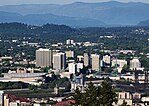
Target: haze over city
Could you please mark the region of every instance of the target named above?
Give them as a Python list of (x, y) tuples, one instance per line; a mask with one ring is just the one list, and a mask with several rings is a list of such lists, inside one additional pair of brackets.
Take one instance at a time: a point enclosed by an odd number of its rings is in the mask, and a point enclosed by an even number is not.
[[(0, 3), (0, 5), (12, 5), (27, 4), (66, 4), (76, 2), (89, 2), (90, 3), (103, 2), (112, 1), (110, 0), (1, 0)], [(124, 2), (140, 2), (149, 3), (149, 0), (115, 0), (113, 1)]]

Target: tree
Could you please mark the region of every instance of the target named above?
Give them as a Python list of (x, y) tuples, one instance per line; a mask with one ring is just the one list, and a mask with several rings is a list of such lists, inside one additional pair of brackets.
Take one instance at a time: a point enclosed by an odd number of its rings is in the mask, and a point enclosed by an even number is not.
[(127, 102), (124, 100), (122, 105), (120, 106), (127, 106)]
[(124, 74), (128, 72), (129, 70), (129, 69), (128, 65), (125, 64), (122, 68), (122, 69), (121, 73)]
[(86, 91), (85, 94), (84, 94), (82, 99), (85, 99), (82, 101), (86, 101), (87, 102), (83, 102), (82, 105), (83, 106), (88, 106), (86, 105), (91, 106), (97, 106), (98, 102), (97, 97), (97, 87), (94, 86), (93, 83), (90, 82), (88, 85), (88, 88), (84, 91)]
[(31, 90), (35, 91), (39, 88), (37, 86), (33, 85), (29, 85), (29, 90)]
[(108, 85), (110, 84), (105, 81), (103, 81), (101, 85), (101, 105), (106, 106), (112, 106), (113, 101), (114, 102), (117, 103), (117, 96), (113, 89), (110, 85)]
[(82, 97), (83, 94), (81, 92), (78, 87), (77, 87), (75, 91), (75, 95), (74, 93), (73, 98), (75, 101), (75, 103), (72, 103), (72, 106), (79, 106), (82, 102), (81, 103)]
[(75, 100), (75, 104), (74, 102), (73, 106), (80, 106), (78, 105), (83, 106), (112, 106), (113, 101), (114, 102), (117, 103), (117, 96), (115, 92), (114, 93), (114, 89), (110, 86), (110, 84), (105, 81), (103, 82), (102, 82), (101, 86), (98, 87), (94, 86), (92, 82), (91, 81), (88, 85), (88, 88), (84, 90), (86, 91), (82, 93), (81, 92), (78, 87), (77, 90), (76, 88), (73, 98)]

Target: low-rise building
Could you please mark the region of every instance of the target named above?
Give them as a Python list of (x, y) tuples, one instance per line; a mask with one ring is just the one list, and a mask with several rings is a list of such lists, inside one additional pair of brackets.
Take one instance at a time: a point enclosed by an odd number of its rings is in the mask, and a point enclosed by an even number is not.
[(122, 102), (127, 102), (127, 106), (128, 105), (132, 106), (133, 102), (132, 101), (132, 95), (128, 92), (118, 92), (118, 103), (116, 104), (121, 105), (124, 103)]

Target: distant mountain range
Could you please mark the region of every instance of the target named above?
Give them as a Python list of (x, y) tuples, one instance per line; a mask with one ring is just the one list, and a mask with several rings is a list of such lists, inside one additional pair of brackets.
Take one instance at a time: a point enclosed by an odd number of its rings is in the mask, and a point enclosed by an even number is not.
[(95, 19), (82, 18), (72, 17), (62, 16), (54, 15), (49, 13), (45, 14), (32, 14), (26, 15), (24, 16), (18, 13), (12, 13), (4, 12), (0, 11), (0, 22), (21, 22), (34, 25), (40, 25), (48, 23), (53, 24), (63, 24), (75, 27), (84, 27), (88, 26), (90, 27), (99, 26), (103, 26), (107, 25), (105, 23)]
[(142, 20), (139, 24), (138, 22), (138, 26), (149, 26), (149, 20), (145, 20), (143, 22)]
[(70, 4), (59, 5), (51, 4), (40, 4), (12, 5), (0, 6), (0, 22), (24, 22), (30, 24), (43, 24), (47, 23), (60, 24), (65, 24), (70, 26), (79, 27), (105, 26), (110, 25), (136, 25), (142, 21), (144, 20), (148, 20), (149, 18), (149, 4), (142, 3), (140, 2), (136, 2), (122, 3), (114, 1), (109, 1), (111, 2), (92, 3), (88, 3), (78, 2)]

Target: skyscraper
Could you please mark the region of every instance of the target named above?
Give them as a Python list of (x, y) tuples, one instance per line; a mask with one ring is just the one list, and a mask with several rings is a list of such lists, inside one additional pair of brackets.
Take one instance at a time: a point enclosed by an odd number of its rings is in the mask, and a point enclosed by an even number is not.
[(53, 57), (53, 69), (58, 70), (60, 70), (65, 69), (66, 65), (66, 54), (64, 53), (56, 53), (58, 54), (54, 54)]
[(89, 66), (90, 60), (89, 54), (88, 53), (84, 53), (84, 65), (85, 67)]
[(96, 54), (91, 54), (92, 64), (92, 70), (99, 71), (100, 67), (100, 56)]
[(42, 67), (47, 67), (52, 66), (52, 51), (48, 49), (44, 49), (40, 48), (41, 49), (36, 50), (36, 66), (39, 67), (39, 66)]

